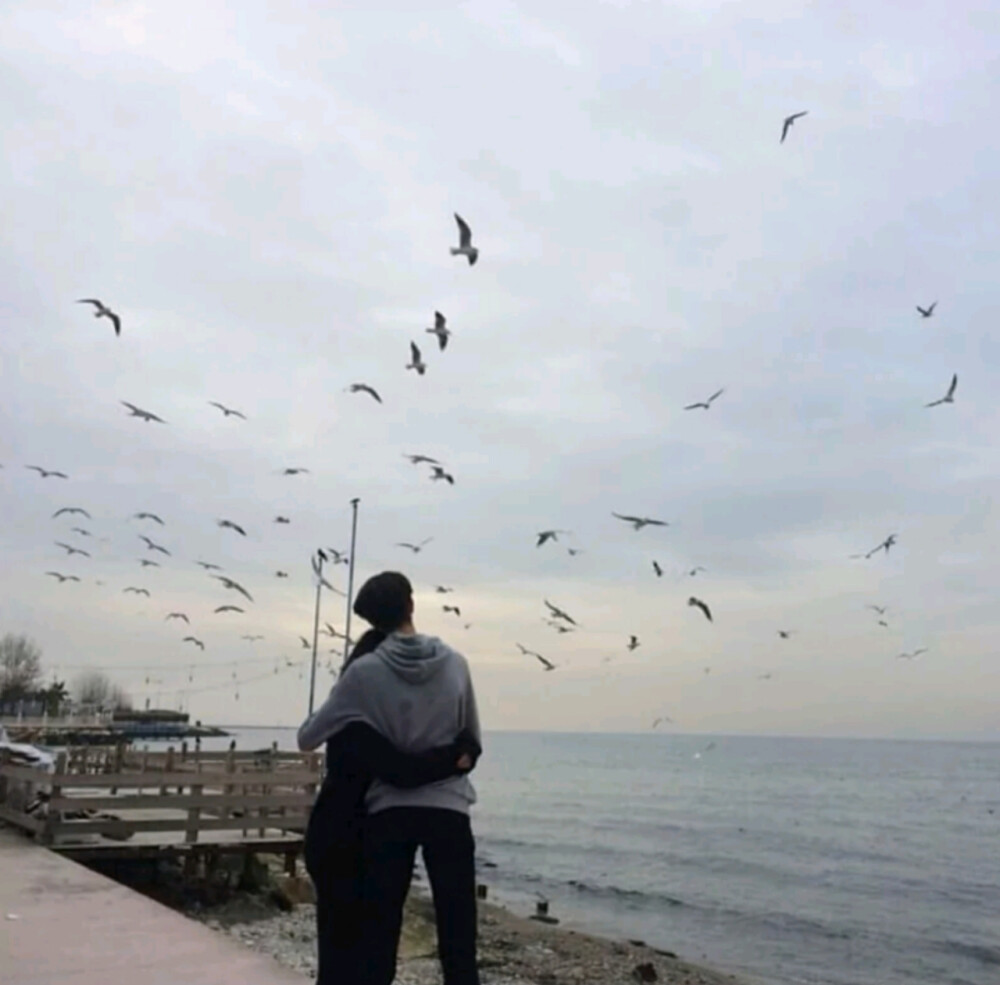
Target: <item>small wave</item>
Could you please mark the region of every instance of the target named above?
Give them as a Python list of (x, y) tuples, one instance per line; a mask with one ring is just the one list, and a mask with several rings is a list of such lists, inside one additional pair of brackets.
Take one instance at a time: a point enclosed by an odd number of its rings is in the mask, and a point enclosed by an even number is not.
[(627, 889), (612, 885), (597, 885), (580, 880), (572, 879), (565, 883), (579, 892), (622, 900), (640, 902), (644, 905), (649, 904), (677, 907), (686, 905), (682, 900), (666, 894)]
[(980, 944), (971, 944), (959, 941), (947, 940), (935, 942), (935, 949), (970, 958), (984, 965), (991, 966), (1000, 966), (1000, 949)]

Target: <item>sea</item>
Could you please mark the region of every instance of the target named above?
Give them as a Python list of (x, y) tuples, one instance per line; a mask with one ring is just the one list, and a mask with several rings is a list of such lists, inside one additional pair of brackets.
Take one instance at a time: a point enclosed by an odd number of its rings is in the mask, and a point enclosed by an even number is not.
[[(480, 876), (492, 897), (525, 914), (542, 898), (564, 926), (671, 950), (681, 957), (769, 985), (1000, 985), (1000, 743), (667, 735), (508, 733), (488, 733), (474, 780), (480, 799), (473, 812)], [(231, 729), (240, 748), (294, 747), (294, 729)]]

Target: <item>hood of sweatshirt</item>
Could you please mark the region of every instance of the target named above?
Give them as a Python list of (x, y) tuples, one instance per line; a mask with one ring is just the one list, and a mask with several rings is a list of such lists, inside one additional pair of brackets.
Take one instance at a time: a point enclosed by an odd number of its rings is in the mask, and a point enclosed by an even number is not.
[(439, 638), (420, 634), (407, 635), (394, 633), (388, 636), (375, 652), (374, 656), (383, 661), (398, 676), (410, 684), (421, 685), (433, 679), (449, 661), (452, 651)]

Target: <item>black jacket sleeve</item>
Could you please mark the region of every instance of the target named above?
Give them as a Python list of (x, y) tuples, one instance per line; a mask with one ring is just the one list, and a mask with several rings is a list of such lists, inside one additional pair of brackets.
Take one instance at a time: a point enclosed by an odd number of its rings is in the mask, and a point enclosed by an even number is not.
[(341, 747), (353, 766), (389, 784), (402, 788), (413, 788), (442, 780), (468, 771), (458, 769), (457, 760), (464, 753), (469, 753), (474, 763), (480, 751), (477, 743), (464, 736), (459, 736), (454, 743), (417, 754), (402, 753), (374, 728), (362, 722), (353, 722), (345, 728)]

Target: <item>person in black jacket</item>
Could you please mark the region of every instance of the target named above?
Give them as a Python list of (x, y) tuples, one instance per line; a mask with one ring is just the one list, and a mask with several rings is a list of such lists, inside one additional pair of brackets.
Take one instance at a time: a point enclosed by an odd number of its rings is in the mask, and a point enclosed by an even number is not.
[[(360, 985), (364, 978), (362, 946), (363, 824), (365, 816), (365, 794), (374, 777), (399, 788), (413, 788), (471, 771), (482, 749), (470, 732), (460, 733), (452, 743), (417, 754), (403, 754), (372, 726), (355, 721), (336, 734), (326, 745), (326, 777), (311, 814), (305, 837), (305, 863), (316, 890), (318, 962), (317, 985)], [(370, 629), (358, 642), (344, 666), (377, 648), (386, 634)]]

